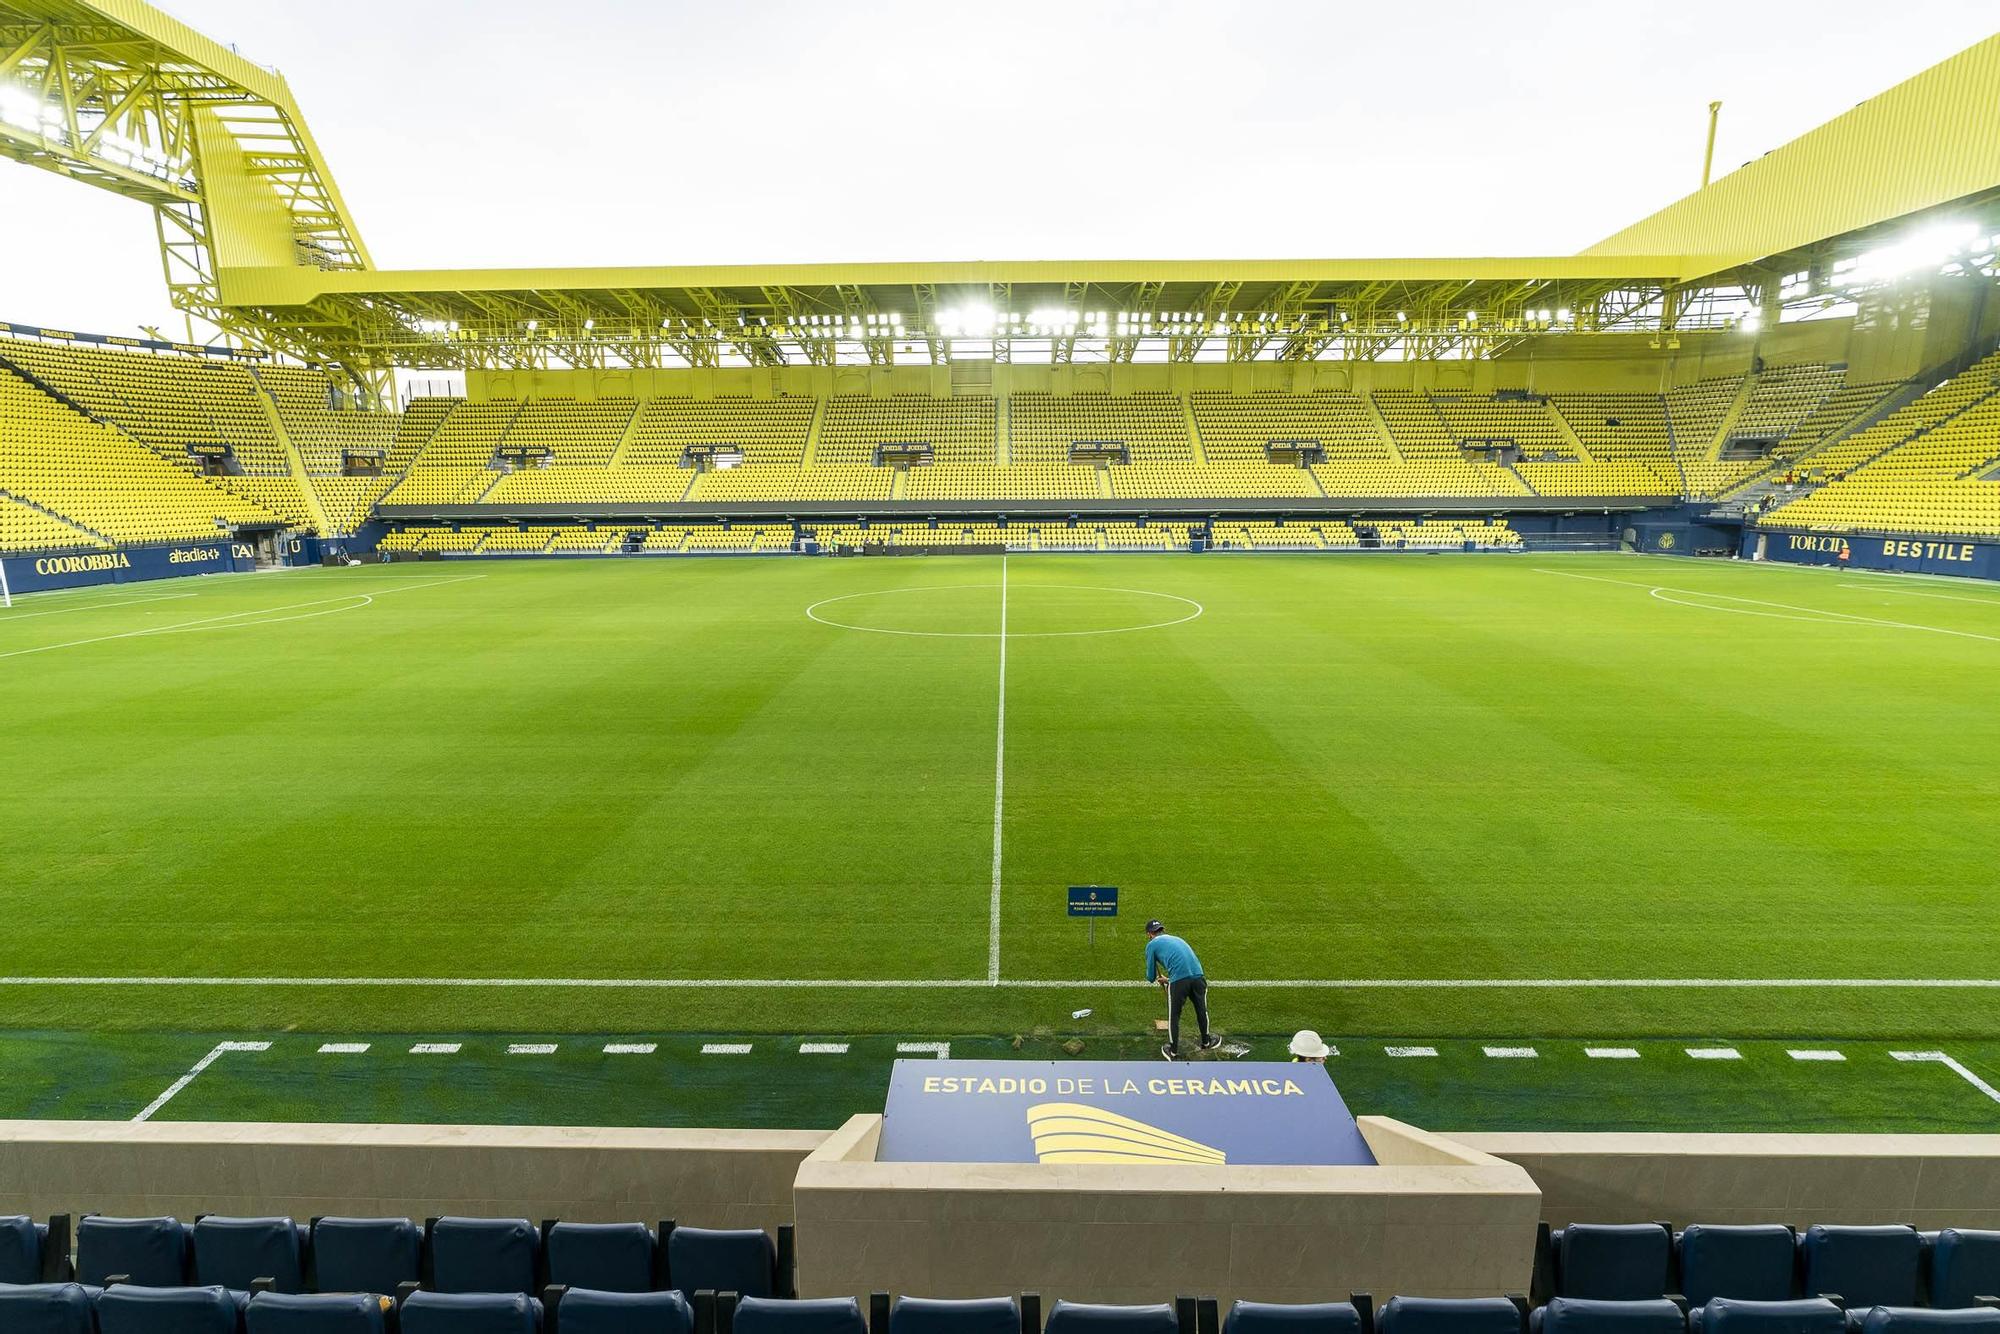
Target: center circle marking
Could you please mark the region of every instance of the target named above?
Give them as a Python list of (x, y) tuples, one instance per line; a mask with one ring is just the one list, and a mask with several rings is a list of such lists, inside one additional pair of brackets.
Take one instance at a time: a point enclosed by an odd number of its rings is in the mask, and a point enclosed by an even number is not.
[[(1007, 639), (1098, 636), (1165, 628), (1189, 622), (1203, 615), (1205, 607), (1194, 599), (1154, 591), (1114, 587), (1054, 584), (1048, 585), (1011, 583), (1011, 589), (1048, 589), (1115, 593), (1159, 599), (1191, 609), (1180, 615), (1143, 624), (1082, 630), (1006, 632)], [(823, 599), (805, 608), (807, 618), (829, 626), (862, 632), (915, 637), (964, 638), (1001, 638), (1001, 632), (908, 630), (856, 624), (821, 614), (821, 609), (856, 600), (932, 591), (999, 588), (997, 583), (917, 586), (865, 591)]]

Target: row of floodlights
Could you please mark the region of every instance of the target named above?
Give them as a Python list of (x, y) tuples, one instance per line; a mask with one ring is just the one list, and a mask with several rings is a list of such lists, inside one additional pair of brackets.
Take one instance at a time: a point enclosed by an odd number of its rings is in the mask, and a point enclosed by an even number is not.
[[(935, 335), (943, 338), (1076, 337), (1103, 339), (1158, 335), (1274, 332), (1294, 326), (1290, 318), (1273, 314), (1206, 314), (1177, 312), (1138, 315), (1039, 311), (1024, 315), (943, 313)], [(908, 333), (901, 314), (869, 314), (865, 316), (813, 315), (775, 324), (763, 317), (737, 317), (733, 329), (800, 339), (921, 338), (924, 332)], [(1511, 324), (1548, 329), (1573, 323), (1573, 312), (1567, 307), (1524, 310)], [(662, 331), (730, 338), (732, 327), (706, 319), (695, 320), (667, 318), (659, 326)], [(428, 335), (454, 335), (460, 328), (457, 320), (415, 319), (409, 325), (416, 332)], [(1478, 328), (1481, 314), (1468, 308), (1457, 321), (1465, 328)], [(1350, 325), (1353, 316), (1336, 311), (1327, 316), (1330, 326)], [(539, 332), (542, 321), (531, 317), (520, 325), (529, 334)], [(581, 328), (586, 332), (594, 331), (596, 319), (586, 317)], [(1410, 324), (1408, 312), (1397, 311), (1397, 324)]]
[[(0, 86), (0, 121), (58, 144), (68, 143), (69, 135), (64, 109), (17, 85)], [(109, 128), (95, 131), (94, 141), (87, 136), (84, 141), (92, 155), (116, 165), (133, 168), (163, 178), (170, 174), (171, 160), (153, 147)]]

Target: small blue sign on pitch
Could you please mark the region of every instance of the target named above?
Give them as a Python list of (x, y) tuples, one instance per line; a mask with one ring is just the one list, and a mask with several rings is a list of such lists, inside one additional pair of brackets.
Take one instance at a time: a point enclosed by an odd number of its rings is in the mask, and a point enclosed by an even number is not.
[(1049, 1061), (966, 1061), (925, 1059), (895, 1061), (877, 1161), (1226, 1165), (1373, 1165), (1376, 1161), (1323, 1065), (1304, 1063), (1207, 1061), (1196, 1063)]
[(1110, 886), (1068, 886), (1068, 915), (1075, 917), (1114, 917), (1118, 915), (1119, 888)]

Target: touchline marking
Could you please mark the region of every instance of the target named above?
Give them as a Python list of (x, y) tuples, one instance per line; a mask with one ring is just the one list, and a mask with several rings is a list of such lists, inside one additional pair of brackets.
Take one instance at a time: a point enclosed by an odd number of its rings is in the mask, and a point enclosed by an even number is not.
[(1003, 553), (1000, 589), (1000, 617), (998, 687), (991, 877), (989, 904), (989, 943), (987, 977), (988, 983), (997, 984), (1000, 976), (1000, 939), (1003, 837), (1007, 634), (1007, 556)]
[(61, 614), (150, 604), (156, 602), (194, 598), (197, 594), (183, 593), (115, 601), (106, 601), (61, 607), (48, 610), (0, 615), (0, 624), (7, 624), (19, 620)]
[[(1128, 989), (1145, 984), (1104, 979), (1019, 979), (959, 978), (891, 979), (853, 978), (587, 978), (487, 977), (0, 975), (0, 987), (348, 987), (544, 989), (831, 989), (938, 990), (1001, 988), (1044, 990)], [(2000, 989), (2000, 978), (1572, 978), (1228, 979), (1231, 988), (1319, 990), (1581, 990), (1720, 989), (1848, 990), (1858, 989), (1971, 990)]]
[(797, 1050), (802, 1054), (846, 1054), (849, 1050), (849, 1043), (802, 1043)]
[(184, 630), (240, 620), (245, 617), (343, 603), (359, 606), (372, 604), (373, 596), (415, 588), (438, 586), (486, 578), (484, 574), (421, 583), (411, 582), (396, 588), (377, 589), (373, 594), (356, 594), (267, 608), (255, 608), (159, 627), (147, 627), (126, 632), (13, 650), (0, 654), (0, 659)]
[(1539, 1057), (1535, 1047), (1510, 1047), (1486, 1046), (1482, 1048), (1485, 1057), (1499, 1059), (1531, 1059)]
[(134, 1123), (147, 1121), (190, 1084), (218, 1058), (227, 1052), (261, 1052), (269, 1050), (271, 1044), (267, 1041), (225, 1041), (219, 1043), (141, 1111), (131, 1118)]
[(1387, 1056), (1394, 1058), (1413, 1058), (1434, 1057), (1438, 1055), (1436, 1048), (1428, 1046), (1385, 1046), (1384, 1051)]
[(1991, 1099), (2000, 1103), (2000, 1091), (1955, 1059), (1942, 1051), (1891, 1051), (1890, 1056), (1897, 1061), (1938, 1063), (1953, 1071)]
[(317, 1051), (321, 1054), (362, 1054), (370, 1050), (371, 1044), (364, 1042), (359, 1043), (326, 1043), (319, 1046)]
[(746, 1043), (705, 1043), (701, 1049), (701, 1054), (708, 1055), (738, 1055), (751, 1053), (754, 1044)]
[(899, 1054), (930, 1054), (945, 1060), (950, 1054), (950, 1042), (900, 1042), (896, 1049)]
[(1732, 1047), (1692, 1048), (1685, 1048), (1687, 1056), (1700, 1060), (1741, 1060), (1741, 1052)]
[(506, 1050), (508, 1055), (547, 1055), (556, 1054), (559, 1045), (553, 1043), (517, 1043), (508, 1045)]
[(412, 1045), (409, 1049), (410, 1054), (457, 1054), (461, 1049), (461, 1043), (419, 1043)]
[(606, 1054), (629, 1055), (647, 1055), (657, 1052), (657, 1043), (611, 1043), (604, 1045), (602, 1050)]
[(1597, 1059), (1609, 1059), (1632, 1060), (1640, 1059), (1640, 1054), (1636, 1048), (1628, 1047), (1585, 1047), (1585, 1053), (1588, 1058)]
[(1841, 1051), (1828, 1049), (1787, 1049), (1787, 1055), (1795, 1061), (1816, 1062), (1843, 1062), (1847, 1059)]
[(2000, 599), (1947, 594), (1916, 589), (1879, 585), (1851, 584), (1843, 584), (1839, 587), (1875, 592), (1888, 592), (1906, 596), (1915, 596), (1972, 603), (1985, 606), (2000, 607)]

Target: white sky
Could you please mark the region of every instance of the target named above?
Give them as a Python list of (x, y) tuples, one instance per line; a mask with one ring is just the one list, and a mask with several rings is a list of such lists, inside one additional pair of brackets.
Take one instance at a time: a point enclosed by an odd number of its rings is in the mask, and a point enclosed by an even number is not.
[[(736, 0), (343, 0), (169, 0), (173, 14), (287, 76), (378, 265), (387, 268), (991, 258), (1408, 256), (1572, 253), (1697, 185), (1707, 101), (1723, 99), (1718, 175), (1986, 36), (1995, 26), (1992, 0), (1596, 0), (1568, 3), (1104, 0)], [(0, 319), (129, 334), (143, 321), (183, 336), (165, 297), (149, 210), (38, 170), (0, 161)]]

